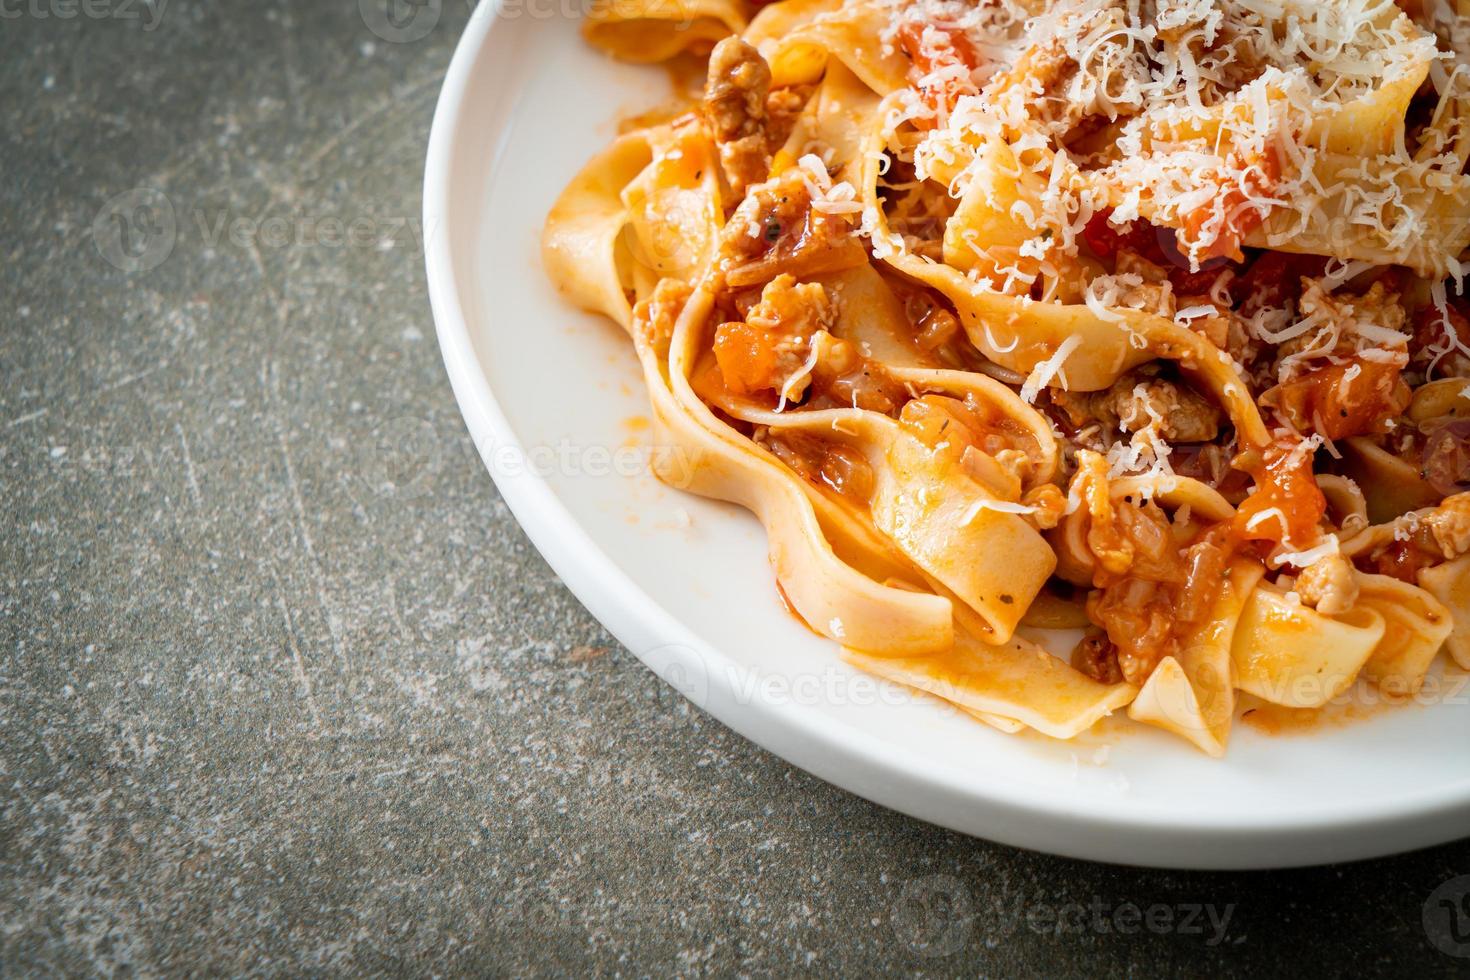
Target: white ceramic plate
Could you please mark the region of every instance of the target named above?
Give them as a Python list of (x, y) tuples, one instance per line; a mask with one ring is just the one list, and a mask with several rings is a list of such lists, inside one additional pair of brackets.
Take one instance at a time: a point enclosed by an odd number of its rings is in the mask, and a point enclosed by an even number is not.
[(1113, 725), (1070, 744), (996, 733), (943, 705), (869, 680), (838, 661), (836, 645), (807, 633), (778, 603), (760, 525), (744, 511), (667, 490), (644, 472), (635, 419), (648, 413), (631, 346), (616, 327), (567, 307), (541, 273), (538, 244), (543, 218), (566, 181), (613, 136), (616, 117), (655, 104), (668, 93), (663, 72), (615, 63), (582, 44), (573, 19), (536, 17), (553, 6), (520, 5), (503, 11), (481, 4), (459, 45), (440, 98), (429, 148), (424, 201), (428, 279), (443, 357), (467, 425), (509, 506), (558, 575), (620, 641), (700, 707), (780, 757), (854, 793), (922, 819), (993, 840), (1065, 855), (1140, 865), (1200, 868), (1280, 867), (1377, 856), (1470, 835), (1470, 691), (1295, 737), (1266, 736), (1240, 725), (1226, 760), (1211, 760), (1178, 739), (1137, 726)]

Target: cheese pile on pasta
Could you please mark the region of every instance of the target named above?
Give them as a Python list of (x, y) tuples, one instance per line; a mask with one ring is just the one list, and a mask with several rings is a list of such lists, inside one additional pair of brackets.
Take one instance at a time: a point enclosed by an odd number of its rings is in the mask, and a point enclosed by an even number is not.
[[(1224, 754), (1240, 692), (1291, 708), (1315, 708), (1365, 690), (1405, 698), (1420, 691), (1441, 653), (1470, 670), (1470, 464), (1470, 304), (1461, 298), (1470, 225), (1470, 1), (1428, 0), (785, 0), (613, 0), (596, 8), (584, 28), (592, 43), (626, 60), (700, 62), (707, 78), (699, 100), (643, 119), (580, 172), (548, 217), (545, 267), (572, 300), (623, 325), (636, 345), (656, 420), (655, 472), (685, 490), (742, 504), (765, 524), (778, 592), (801, 619), (862, 669), (948, 700), (993, 727), (1071, 738), (1116, 710), (1177, 734), (1212, 755)], [(1052, 654), (1017, 630), (1083, 628), (1077, 648)]]

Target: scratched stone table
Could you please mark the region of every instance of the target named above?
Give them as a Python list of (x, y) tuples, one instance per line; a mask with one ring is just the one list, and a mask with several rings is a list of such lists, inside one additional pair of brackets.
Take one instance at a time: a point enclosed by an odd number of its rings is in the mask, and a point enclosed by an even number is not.
[(1249, 876), (1131, 871), (1023, 853), (929, 827), (837, 791), (753, 747), (667, 692), (578, 605), (525, 540), (469, 446), (435, 346), (418, 244), (421, 166), (434, 98), (469, 5), (458, 0), (390, 11), (368, 2), (19, 1), (0, 5), (0, 765), (0, 974), (236, 972), (916, 973), (933, 975), (1464, 974), (1436, 888), (1470, 871), (1470, 843), (1348, 867)]

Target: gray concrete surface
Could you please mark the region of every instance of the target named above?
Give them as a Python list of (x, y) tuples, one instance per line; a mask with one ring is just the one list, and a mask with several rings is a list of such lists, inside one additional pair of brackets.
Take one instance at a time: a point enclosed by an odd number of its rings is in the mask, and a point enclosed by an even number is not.
[[(829, 787), (752, 747), (663, 690), (566, 592), (519, 531), (468, 443), (434, 343), (417, 238), (422, 157), (436, 91), (469, 5), (448, 0), (425, 37), (391, 44), (365, 26), (374, 3), (9, 0), (0, 6), (0, 957), (0, 974), (445, 973), (1088, 975), (1466, 974), (1470, 959), (1452, 956), (1430, 894), (1470, 868), (1470, 843), (1350, 867), (1236, 876), (1130, 871), (1024, 853), (924, 826)], [(151, 248), (173, 217), (172, 250)]]

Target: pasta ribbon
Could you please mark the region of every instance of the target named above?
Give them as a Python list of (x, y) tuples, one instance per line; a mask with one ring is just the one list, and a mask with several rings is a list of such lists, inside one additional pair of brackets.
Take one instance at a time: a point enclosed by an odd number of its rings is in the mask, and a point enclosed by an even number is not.
[(771, 592), (855, 667), (953, 705), (996, 730), (1072, 738), (1118, 709), (1217, 758), (1227, 751), (1240, 691), (1289, 708), (1317, 708), (1369, 684), (1394, 697), (1419, 693), (1442, 651), (1470, 670), (1470, 309), (1462, 283), (1470, 247), (1470, 71), (1463, 7), (1354, 0), (1190, 3), (1108, 0), (598, 0), (583, 26), (589, 42), (626, 61), (706, 66), (702, 95), (636, 121), (572, 179), (548, 215), (541, 245), (546, 272), (573, 304), (617, 322), (632, 338), (654, 415), (651, 471), (670, 486), (745, 507), (764, 527), (775, 585)]
[(588, 41), (624, 60), (649, 63), (666, 61), (684, 52), (706, 53), (719, 39), (745, 30), (750, 14), (750, 6), (742, 0), (597, 0), (588, 11), (583, 30)]

